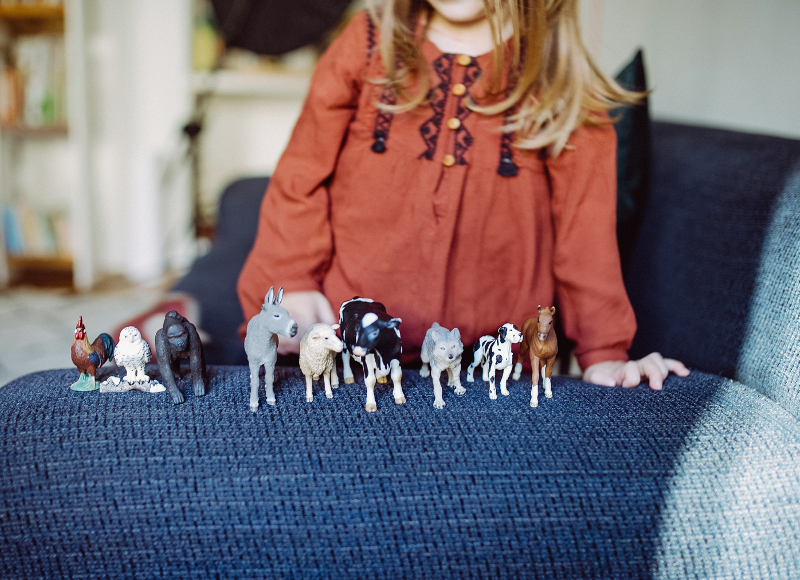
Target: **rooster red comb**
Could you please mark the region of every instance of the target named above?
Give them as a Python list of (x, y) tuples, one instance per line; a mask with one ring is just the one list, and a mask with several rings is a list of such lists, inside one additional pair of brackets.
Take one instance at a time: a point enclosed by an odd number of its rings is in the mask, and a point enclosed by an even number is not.
[(78, 324), (76, 326), (76, 330), (85, 330), (85, 328), (82, 321), (82, 315), (81, 317), (80, 315)]

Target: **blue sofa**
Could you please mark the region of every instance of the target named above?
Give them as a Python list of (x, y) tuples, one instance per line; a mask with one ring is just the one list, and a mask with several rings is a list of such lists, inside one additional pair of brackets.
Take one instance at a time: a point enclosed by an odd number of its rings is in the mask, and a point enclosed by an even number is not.
[[(625, 280), (640, 323), (633, 355), (657, 350), (686, 362), (693, 370), (688, 378), (669, 377), (662, 391), (598, 387), (565, 377), (553, 378), (553, 398), (529, 408), (530, 376), (510, 384), (511, 395), (491, 402), (484, 382), (473, 383), (464, 397), (445, 392), (446, 409), (434, 410), (431, 384), (414, 370), (404, 371), (405, 406), (394, 405), (390, 387), (377, 390), (378, 413), (364, 413), (364, 385), (342, 385), (328, 401), (316, 386), (314, 403), (305, 403), (302, 375), (295, 366), (278, 368), (277, 406), (248, 411), (249, 382), (246, 367), (211, 365), (209, 394), (195, 398), (187, 376), (181, 383), (187, 402), (176, 407), (165, 394), (71, 392), (75, 369), (47, 371), (25, 376), (0, 389), (0, 578), (520, 578), (800, 578), (800, 149), (800, 141), (655, 122), (650, 188)], [(208, 301), (224, 309), (225, 289), (212, 283), (219, 296)], [(228, 239), (222, 230), (216, 247), (248, 241)]]

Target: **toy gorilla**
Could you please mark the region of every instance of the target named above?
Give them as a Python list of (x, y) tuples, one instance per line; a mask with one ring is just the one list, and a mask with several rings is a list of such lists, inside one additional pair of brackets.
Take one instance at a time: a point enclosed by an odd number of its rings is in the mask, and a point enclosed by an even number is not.
[(177, 387), (175, 376), (180, 380), (180, 361), (190, 359), (191, 373), (195, 396), (205, 396), (205, 380), (206, 370), (202, 345), (195, 326), (174, 310), (166, 314), (162, 330), (158, 330), (155, 337), (155, 343), (159, 368), (164, 384), (176, 405), (184, 402), (184, 396)]

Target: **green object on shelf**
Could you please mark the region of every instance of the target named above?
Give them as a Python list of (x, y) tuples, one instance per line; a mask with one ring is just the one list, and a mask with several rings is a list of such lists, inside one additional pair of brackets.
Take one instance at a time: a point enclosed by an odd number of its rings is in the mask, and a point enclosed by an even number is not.
[(56, 113), (56, 102), (54, 93), (51, 90), (47, 90), (44, 95), (41, 103), (42, 125), (51, 125), (55, 123)]

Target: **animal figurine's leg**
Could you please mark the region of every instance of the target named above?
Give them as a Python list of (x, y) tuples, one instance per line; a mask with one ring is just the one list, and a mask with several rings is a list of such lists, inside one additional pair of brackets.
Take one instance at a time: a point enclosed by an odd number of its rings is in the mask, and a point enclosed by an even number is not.
[(469, 382), (474, 382), (474, 371), (477, 366), (478, 366), (478, 362), (477, 357), (468, 367), (466, 377), (466, 381)]
[(205, 363), (201, 344), (200, 346), (199, 337), (197, 339), (197, 343), (191, 345), (191, 350), (190, 361), (192, 381), (194, 386), (194, 392), (195, 396), (205, 396), (205, 387), (204, 376), (206, 372)]
[(338, 374), (336, 367), (335, 363), (330, 373), (331, 379), (331, 387), (335, 389), (339, 387), (339, 383)]
[(531, 350), (530, 357), (532, 372), (532, 382), (530, 406), (533, 407), (538, 407), (538, 387), (540, 371), (540, 360)]
[(440, 377), (442, 369), (435, 365), (433, 365), (431, 375), (433, 383), (434, 397), (434, 401), (433, 406), (438, 409), (442, 409), (445, 407), (445, 403), (443, 399), (443, 391), (440, 380)]
[(143, 365), (136, 368), (135, 380), (139, 382), (149, 382), (149, 376), (145, 374), (145, 366)]
[(483, 380), (488, 380), (490, 388), (490, 399), (495, 400), (497, 399), (496, 388), (496, 369), (494, 359), (490, 361), (486, 361), (484, 369), (489, 368), (488, 375), (487, 379)]
[(374, 355), (368, 354), (363, 359), (363, 366), (365, 374), (364, 380), (367, 390), (367, 396), (365, 406), (365, 410), (368, 412), (373, 412), (377, 411), (377, 406), (374, 394), (374, 388), (376, 381), (375, 369), (376, 365), (374, 359)]
[(261, 364), (262, 363), (251, 360), (249, 365), (250, 369), (251, 388), (250, 397), (250, 409), (252, 412), (256, 412), (259, 406), (258, 396), (259, 382), (259, 372)]
[(551, 382), (552, 368), (556, 357), (553, 357), (547, 360), (545, 372), (545, 376), (543, 380), (545, 396), (547, 398), (552, 398)]
[(512, 370), (512, 366), (510, 364), (504, 368), (502, 372), (501, 383), (500, 382), (501, 393), (505, 396), (509, 396), (509, 392), (506, 384), (508, 379), (511, 374)]
[(314, 377), (310, 374), (305, 374), (306, 386), (306, 402), (313, 402), (313, 380), (318, 377)]
[(520, 350), (518, 356), (518, 361), (514, 367), (513, 380), (519, 380), (521, 376), (522, 366), (522, 357), (528, 352), (529, 348), (527, 340), (523, 340), (520, 346)]
[(424, 378), (430, 376), (431, 374), (430, 368), (428, 362), (423, 361), (422, 364), (421, 368), (419, 372), (420, 376)]
[(459, 367), (447, 367), (448, 379), (448, 385), (454, 388), (456, 395), (461, 396), (466, 393), (466, 389), (461, 385)]
[(406, 401), (401, 385), (402, 373), (399, 360), (393, 359), (391, 362), (391, 377), (394, 385), (393, 394), (396, 404), (404, 404)]
[(323, 377), (325, 388), (325, 394), (326, 398), (331, 399), (333, 398), (333, 394), (331, 389), (333, 380), (335, 380), (336, 374), (335, 368), (329, 372), (323, 372)]
[(273, 406), (276, 404), (276, 398), (274, 392), (274, 361), (272, 365), (265, 364), (265, 382), (266, 404)]
[(388, 383), (387, 375), (389, 375), (391, 368), (389, 365), (385, 364), (381, 358), (380, 365), (378, 365), (376, 360), (375, 369), (375, 374), (377, 383), (384, 384)]
[(491, 354), (487, 358), (482, 360), (483, 367), (483, 371), (482, 380), (488, 383), (490, 374), (493, 376), (496, 371), (495, 364), (494, 362), (489, 362), (488, 358), (491, 357), (493, 358)]
[[(180, 404), (184, 402), (184, 396), (179, 390), (176, 383), (175, 376), (176, 367), (177, 357), (173, 358), (168, 342), (163, 329), (159, 329), (155, 338), (155, 344), (159, 370), (161, 375), (162, 382), (166, 390), (172, 399), (174, 404)], [(177, 370), (179, 371), (179, 365)]]
[(126, 367), (126, 376), (122, 379), (132, 385), (136, 380), (136, 375), (137, 369), (134, 367)]
[(350, 384), (354, 383), (354, 376), (351, 368), (350, 359), (350, 354), (347, 349), (343, 349), (342, 353), (343, 369), (343, 376), (345, 384)]

